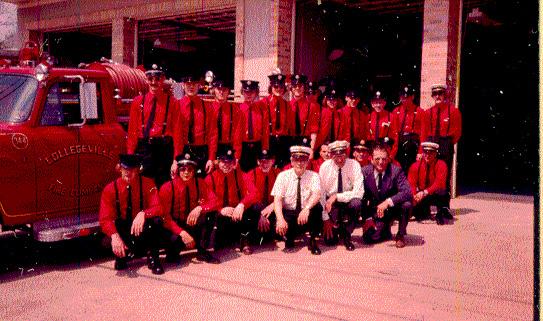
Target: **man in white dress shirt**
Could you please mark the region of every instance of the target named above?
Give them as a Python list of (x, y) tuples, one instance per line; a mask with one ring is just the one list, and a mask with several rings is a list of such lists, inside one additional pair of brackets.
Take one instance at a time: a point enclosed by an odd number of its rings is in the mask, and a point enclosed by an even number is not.
[(319, 173), (320, 178), (325, 200), (324, 212), (329, 214), (329, 219), (324, 220), (324, 235), (326, 244), (337, 244), (339, 238), (341, 238), (347, 250), (352, 252), (355, 248), (351, 240), (351, 235), (354, 230), (358, 215), (361, 209), (361, 202), (364, 192), (363, 177), (359, 163), (356, 160), (347, 158), (347, 150), (349, 146), (349, 142), (345, 141), (335, 141), (328, 145), (328, 147), (331, 158), (323, 163), (320, 168)]
[(309, 163), (312, 152), (311, 148), (304, 146), (292, 146), (290, 149), (292, 168), (282, 172), (277, 177), (271, 195), (274, 196), (274, 211), (277, 219), (276, 228), (276, 232), (281, 236), (286, 237), (285, 246), (285, 251), (290, 252), (294, 247), (294, 240), (298, 233), (309, 228), (310, 236), (310, 240), (308, 247), (312, 254), (317, 255), (321, 254), (316, 238), (321, 230), (322, 222), (321, 188), (318, 174), (312, 171), (306, 169)]

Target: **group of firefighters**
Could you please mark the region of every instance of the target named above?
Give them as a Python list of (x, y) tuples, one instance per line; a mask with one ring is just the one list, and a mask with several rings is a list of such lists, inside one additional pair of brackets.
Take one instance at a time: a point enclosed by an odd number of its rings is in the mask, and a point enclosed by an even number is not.
[[(348, 90), (343, 97), (333, 85), (327, 87), (323, 95), (317, 86), (300, 73), (288, 76), (278, 73), (269, 74), (269, 95), (261, 100), (258, 81), (242, 80), (243, 102), (239, 104), (227, 100), (232, 89), (219, 79), (212, 82), (213, 102), (205, 101), (197, 94), (203, 83), (199, 77), (188, 76), (181, 79), (185, 96), (178, 101), (166, 85), (164, 72), (154, 65), (146, 74), (150, 92), (134, 99), (130, 113), (126, 154), (120, 154), (118, 168), (122, 176), (106, 186), (102, 194), (99, 217), (102, 230), (111, 240), (116, 270), (126, 269), (128, 260), (135, 255), (147, 255), (148, 266), (155, 275), (165, 272), (159, 259), (159, 249), (166, 248), (166, 261), (179, 262), (181, 250), (197, 248), (197, 259), (210, 263), (221, 262), (208, 250), (220, 248), (230, 241), (238, 242), (241, 253), (251, 254), (254, 244), (275, 240), (284, 240), (286, 253), (295, 248), (295, 240), (301, 233), (309, 232), (308, 250), (314, 255), (321, 254), (317, 239), (320, 234), (328, 245), (342, 243), (349, 252), (355, 249), (351, 236), (357, 224), (362, 224), (363, 242), (371, 243), (392, 239), (391, 226), (394, 219), (399, 219), (398, 231), (394, 239), (396, 247), (404, 248), (407, 223), (412, 215), (419, 221), (431, 218), (430, 205), (437, 206), (436, 223), (442, 224), (453, 219), (450, 210), (450, 176), (454, 147), (461, 135), (461, 117), (458, 109), (446, 101), (446, 85), (432, 85), (432, 96), (436, 104), (425, 111), (414, 103), (415, 89), (410, 85), (403, 86), (399, 92), (400, 104), (391, 112), (385, 110), (386, 98), (381, 90), (373, 90), (368, 108), (356, 90)], [(293, 98), (289, 102), (284, 98), (288, 87)]]

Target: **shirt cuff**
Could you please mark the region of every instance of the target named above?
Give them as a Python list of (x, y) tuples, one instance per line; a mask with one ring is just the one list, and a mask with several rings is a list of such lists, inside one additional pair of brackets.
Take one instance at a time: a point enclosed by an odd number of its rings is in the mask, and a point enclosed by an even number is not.
[(323, 210), (322, 216), (322, 220), (324, 221), (329, 220), (329, 214), (324, 211)]
[(390, 207), (393, 207), (394, 205), (394, 203), (391, 198), (387, 198), (387, 201)]

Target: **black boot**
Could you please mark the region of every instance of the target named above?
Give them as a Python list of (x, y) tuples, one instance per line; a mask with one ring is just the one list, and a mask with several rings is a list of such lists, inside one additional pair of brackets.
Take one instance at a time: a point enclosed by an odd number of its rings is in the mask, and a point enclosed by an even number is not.
[(435, 217), (437, 225), (444, 225), (445, 222), (444, 221), (443, 215), (442, 211), (438, 211)]
[(309, 243), (308, 248), (311, 253), (311, 254), (316, 255), (320, 255), (321, 253), (321, 251), (319, 247), (318, 248), (317, 240), (313, 237), (311, 237)]
[(125, 258), (121, 258), (117, 257), (115, 258), (114, 269), (118, 271), (127, 269), (128, 268), (127, 259)]
[(147, 260), (148, 264), (148, 268), (152, 271), (153, 274), (157, 275), (164, 274), (164, 270), (160, 261), (158, 253), (151, 253), (153, 254), (149, 254)]
[(351, 236), (350, 235), (346, 235), (344, 238), (343, 242), (345, 246), (347, 251), (354, 251), (355, 247), (351, 240)]
[(253, 251), (249, 243), (248, 236), (246, 233), (242, 233), (241, 237), (240, 238), (240, 250), (243, 254), (247, 255), (251, 255), (253, 252)]
[(445, 208), (441, 208), (440, 210), (442, 213), (443, 218), (447, 219), (448, 220), (454, 220), (454, 219), (451, 213), (449, 208), (443, 207)]
[(197, 260), (212, 264), (219, 264), (220, 262), (220, 260), (212, 255), (211, 253), (204, 249), (198, 249), (198, 251)]

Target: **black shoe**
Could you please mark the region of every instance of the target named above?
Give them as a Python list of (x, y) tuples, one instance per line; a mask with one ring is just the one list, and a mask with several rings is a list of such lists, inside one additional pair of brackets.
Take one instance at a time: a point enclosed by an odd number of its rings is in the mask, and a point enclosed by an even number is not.
[(114, 269), (118, 271), (127, 269), (128, 267), (127, 260), (124, 258), (115, 258)]
[(241, 236), (240, 241), (240, 250), (243, 254), (247, 255), (251, 255), (253, 252), (253, 251), (249, 243), (247, 236)]
[(355, 247), (353, 243), (352, 242), (350, 237), (346, 238), (345, 238), (343, 243), (344, 243), (345, 246), (347, 251), (354, 251)]
[(318, 246), (316, 239), (310, 239), (308, 247), (308, 250), (310, 250), (311, 254), (316, 255), (320, 255), (321, 253), (321, 251), (319, 247)]
[(206, 250), (202, 250), (204, 251), (198, 251), (197, 260), (212, 264), (219, 264), (220, 262), (220, 260), (215, 257), (210, 253)]
[(160, 262), (160, 260), (158, 256), (153, 257), (149, 256), (148, 259), (148, 268), (151, 270), (153, 274), (158, 275), (164, 274), (164, 270)]
[(443, 219), (444, 218), (448, 220), (452, 220), (454, 219), (449, 209), (450, 208), (443, 208), (439, 210), (442, 212)]
[(443, 225), (445, 224), (442, 212), (439, 211), (436, 215), (436, 217), (435, 217), (437, 225)]
[(285, 242), (285, 249), (293, 249), (295, 245), (294, 239), (286, 239)]

